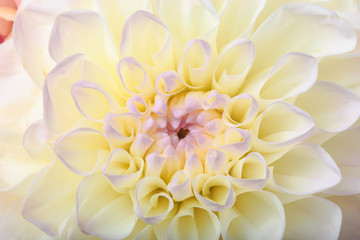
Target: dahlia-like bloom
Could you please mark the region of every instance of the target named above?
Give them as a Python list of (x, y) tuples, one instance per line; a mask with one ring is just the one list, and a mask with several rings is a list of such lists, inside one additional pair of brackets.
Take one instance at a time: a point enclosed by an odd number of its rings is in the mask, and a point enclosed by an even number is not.
[(15, 45), (24, 67), (38, 87), (43, 89), (43, 118), (33, 123), (23, 135), (23, 147), (32, 158), (12, 166), (1, 157), (2, 200), (6, 201), (0, 225), (3, 239), (288, 239), (360, 239), (360, 195), (360, 38), (359, 2), (352, 0), (303, 1), (261, 0), (133, 0), (64, 1), (40, 0), (26, 6), (17, 15), (14, 26)]

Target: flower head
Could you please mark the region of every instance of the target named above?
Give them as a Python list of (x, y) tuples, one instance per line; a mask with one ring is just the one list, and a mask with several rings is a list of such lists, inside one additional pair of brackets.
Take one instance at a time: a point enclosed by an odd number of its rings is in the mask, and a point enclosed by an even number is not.
[[(280, 4), (276, 1), (209, 1), (205, 0), (105, 1), (75, 3), (67, 0), (55, 9), (51, 7), (52, 0), (31, 4), (20, 13), (15, 22), (15, 42), (26, 69), (38, 85), (43, 87), (44, 118), (30, 126), (23, 137), (24, 148), (40, 162), (48, 161), (48, 165), (38, 174), (23, 200), (22, 211), (24, 218), (53, 238), (83, 239), (88, 235), (103, 239), (151, 238), (164, 239), (255, 239), (307, 238), (335, 239), (339, 236), (342, 217), (341, 209), (326, 197), (360, 193), (357, 173), (360, 168), (358, 157), (360, 103), (359, 80), (354, 75), (360, 60), (357, 45), (357, 31), (350, 19), (359, 18), (356, 7), (324, 2)], [(44, 52), (40, 44), (49, 42), (49, 52)]]

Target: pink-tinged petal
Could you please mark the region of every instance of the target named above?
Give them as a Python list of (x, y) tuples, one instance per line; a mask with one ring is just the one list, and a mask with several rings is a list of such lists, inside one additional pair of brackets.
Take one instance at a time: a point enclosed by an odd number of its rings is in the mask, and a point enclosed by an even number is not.
[(104, 127), (104, 131), (106, 138), (109, 142), (112, 148), (128, 148), (134, 140), (136, 135), (140, 129), (140, 119), (133, 114), (129, 113), (119, 114), (113, 114), (109, 113), (105, 119)]
[[(218, 23), (218, 18), (212, 14), (210, 7), (199, 0), (185, 0), (180, 2), (175, 0), (155, 0), (155, 6), (156, 12), (172, 33), (174, 33), (179, 40), (184, 44), (190, 40), (196, 38), (211, 38), (213, 32)], [(175, 8), (178, 11), (174, 11)]]
[(182, 56), (178, 64), (177, 71), (179, 75), (181, 80), (185, 85), (191, 89), (209, 89), (211, 85), (211, 71), (214, 64), (213, 55), (210, 44), (203, 40), (195, 39), (189, 41), (186, 45)]
[(55, 153), (64, 164), (66, 166), (72, 171), (77, 174), (84, 175), (89, 175), (95, 172), (100, 172), (102, 165), (106, 162), (108, 158), (110, 153), (109, 148), (109, 144), (101, 132), (99, 132), (93, 129), (81, 128), (70, 132), (58, 139), (55, 144), (54, 149)]
[(80, 184), (78, 189), (76, 198), (77, 206), (76, 217), (79, 227), (84, 233), (92, 235), (102, 239), (122, 239), (127, 237), (132, 231), (138, 219), (134, 213), (132, 200), (128, 192), (120, 193), (115, 192), (106, 179), (101, 175), (92, 175), (84, 178)]
[(310, 137), (314, 129), (314, 122), (308, 114), (300, 109), (288, 103), (279, 101), (268, 106), (261, 115), (256, 118), (251, 129), (254, 140), (252, 143), (252, 149), (261, 153), (277, 152), (277, 151), (304, 141)]
[(256, 100), (249, 94), (243, 93), (232, 98), (226, 101), (224, 105), (224, 111), (222, 117), (223, 122), (227, 125), (231, 127), (240, 127), (240, 126), (244, 128), (249, 127), (257, 115), (259, 110), (259, 106)]
[(33, 183), (23, 202), (22, 211), (24, 218), (39, 228), (51, 237), (56, 238), (61, 235), (72, 213), (75, 209), (76, 190), (83, 176), (76, 175), (68, 169), (57, 159), (54, 159), (46, 168), (41, 171)]
[(360, 115), (360, 97), (357, 96), (349, 90), (334, 83), (328, 82), (316, 82), (313, 87), (306, 92), (298, 96), (296, 100), (295, 105), (310, 114), (317, 126), (323, 130), (330, 132), (337, 132), (344, 131), (357, 121)]
[(340, 133), (329, 139), (329, 140), (322, 144), (322, 146), (333, 158), (340, 169), (341, 174), (342, 178), (340, 183), (332, 188), (325, 191), (326, 193), (334, 195), (345, 195), (356, 194), (360, 193), (360, 163), (359, 159), (360, 151), (360, 127), (354, 127)]
[(77, 10), (73, 11), (69, 11), (58, 16), (55, 21), (51, 34), (49, 45), (49, 52), (54, 61), (59, 62), (71, 55), (80, 53), (84, 55), (85, 58), (90, 60), (106, 70), (113, 76), (115, 76), (116, 65), (119, 59), (114, 45), (113, 45), (102, 18), (95, 12), (84, 10)]
[(168, 71), (166, 72), (160, 73), (157, 77), (155, 85), (155, 92), (159, 95), (164, 97), (171, 96), (180, 92), (184, 89), (185, 86), (183, 84), (180, 80), (176, 72), (174, 71)]
[(146, 153), (147, 151), (151, 146), (154, 142), (154, 139), (152, 138), (147, 134), (142, 133), (138, 133), (135, 137), (134, 141), (133, 142), (130, 147), (130, 152), (131, 156), (138, 157), (142, 158)]
[(341, 210), (342, 214), (342, 221), (339, 239), (341, 240), (354, 239), (359, 239), (360, 237), (360, 221), (358, 221), (358, 219), (360, 215), (360, 206), (359, 204), (360, 200), (360, 196), (358, 193), (357, 195), (343, 196), (337, 196), (326, 198), (329, 200), (333, 202), (339, 206)]
[(120, 48), (120, 52), (123, 57), (132, 57), (136, 59), (140, 62), (146, 64), (145, 68), (150, 67), (149, 70), (154, 71), (156, 74), (167, 70), (171, 70), (175, 69), (174, 56), (172, 46), (170, 39), (170, 33), (166, 26), (156, 16), (144, 11), (137, 11), (127, 19), (127, 21), (124, 26), (123, 31)]
[(325, 199), (314, 197), (307, 198), (298, 200), (285, 205), (284, 206), (286, 217), (286, 226), (284, 235), (284, 239), (338, 239), (341, 225), (342, 214), (340, 208), (335, 204)]
[(341, 173), (335, 162), (327, 152), (316, 144), (309, 143), (305, 143), (296, 146), (290, 150), (278, 160), (273, 163), (270, 168), (271, 175), (269, 180), (267, 183), (267, 187), (275, 191), (285, 192), (291, 194), (295, 194), (304, 195), (317, 193), (334, 186), (340, 182), (341, 178)]
[(174, 174), (167, 187), (168, 191), (172, 194), (172, 198), (176, 201), (183, 201), (188, 198), (193, 196), (191, 183), (192, 181), (190, 171), (182, 170), (180, 170)]
[(232, 207), (236, 199), (234, 190), (230, 181), (226, 176), (220, 175), (211, 176), (206, 174), (202, 174), (195, 177), (193, 181), (193, 189), (196, 199), (210, 210), (213, 211), (218, 211), (220, 212)]
[(223, 109), (225, 104), (230, 98), (228, 95), (218, 93), (216, 90), (212, 90), (205, 94), (202, 104), (202, 108), (205, 110), (212, 109), (221, 110)]
[(235, 188), (235, 191), (244, 189), (261, 190), (265, 185), (269, 177), (269, 171), (267, 165), (263, 156), (255, 152), (253, 152), (241, 159), (227, 163), (225, 166), (225, 172), (232, 182)]
[(236, 201), (233, 207), (229, 209), (219, 213), (219, 217), (221, 224), (221, 231), (223, 239), (281, 239), (285, 228), (285, 216), (283, 206), (277, 197), (272, 193), (265, 191), (252, 191), (244, 193), (237, 196)]
[(220, 175), (224, 174), (225, 169), (225, 165), (229, 160), (228, 156), (224, 153), (215, 149), (210, 149), (207, 153), (205, 160), (205, 170), (207, 174), (212, 175)]
[(172, 199), (168, 193), (166, 184), (163, 180), (158, 177), (153, 176), (149, 176), (144, 178), (137, 183), (135, 191), (135, 195), (136, 201), (134, 210), (136, 215), (143, 221), (148, 224), (155, 224), (159, 223), (167, 217), (174, 207), (174, 203)]
[(190, 172), (192, 177), (193, 178), (198, 175), (203, 173), (203, 166), (200, 160), (197, 156), (196, 154), (191, 154), (191, 155), (187, 157), (185, 164), (184, 169)]
[(135, 96), (134, 96), (128, 99), (126, 105), (128, 112), (132, 113), (137, 116), (140, 117), (146, 117), (150, 115), (151, 113), (151, 108), (150, 110), (151, 105), (151, 101), (150, 100), (146, 101), (142, 96), (137, 96), (139, 95)]
[(328, 57), (322, 59), (319, 63), (319, 72), (318, 81), (327, 81), (331, 82), (336, 83), (351, 90), (355, 93), (360, 97), (360, 81), (358, 77), (360, 74), (360, 54), (359, 53), (355, 54), (352, 54), (336, 56)]
[(243, 129), (237, 128), (231, 128), (231, 127), (226, 129), (224, 133), (218, 136), (214, 139), (214, 146), (218, 147), (219, 149), (225, 153), (233, 160), (234, 160), (238, 159), (251, 149), (251, 135), (249, 131)]
[(103, 166), (102, 171), (104, 175), (110, 182), (115, 190), (120, 191), (125, 188), (130, 188), (136, 185), (136, 184), (142, 176), (144, 167), (144, 161), (142, 158), (136, 157), (131, 156), (128, 152), (123, 149), (114, 149), (111, 153), (107, 163)]
[[(289, 52), (302, 52), (316, 57), (320, 57), (339, 54), (351, 51), (356, 46), (356, 35), (350, 25), (344, 20), (340, 18), (332, 11), (315, 5), (298, 3), (289, 3), (278, 8), (255, 32), (250, 38), (254, 43), (257, 55), (250, 73), (251, 77), (252, 76), (270, 67), (283, 55)], [(299, 41), (300, 38), (304, 41)]]
[(220, 93), (226, 94), (232, 97), (238, 94), (243, 83), (251, 67), (255, 57), (255, 50), (254, 46), (252, 42), (246, 39), (237, 39), (229, 44), (224, 50), (216, 61), (215, 66), (213, 71), (212, 88), (216, 90)]
[(247, 38), (253, 27), (253, 25), (257, 17), (262, 10), (266, 2), (265, 0), (234, 0), (229, 2), (221, 16), (220, 21), (219, 27), (217, 35), (217, 49), (220, 51), (227, 44), (231, 42), (237, 38)]
[(201, 239), (216, 240), (220, 238), (220, 223), (216, 215), (212, 212), (198, 203), (195, 198), (190, 198), (192, 199), (187, 200), (182, 203), (178, 213), (177, 214), (168, 225), (166, 233), (167, 239), (172, 239), (176, 240), (185, 239)]

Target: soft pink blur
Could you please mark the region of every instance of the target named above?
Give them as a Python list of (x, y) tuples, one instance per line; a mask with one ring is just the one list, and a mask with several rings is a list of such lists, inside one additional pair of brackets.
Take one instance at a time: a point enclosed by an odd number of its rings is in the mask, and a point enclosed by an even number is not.
[(22, 0), (0, 0), (0, 44), (10, 37), (11, 37), (13, 23), (16, 13), (17, 9), (20, 4)]

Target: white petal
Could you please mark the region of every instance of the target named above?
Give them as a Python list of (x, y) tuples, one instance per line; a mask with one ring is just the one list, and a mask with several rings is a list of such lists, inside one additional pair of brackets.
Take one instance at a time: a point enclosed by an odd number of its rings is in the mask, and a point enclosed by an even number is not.
[(192, 198), (182, 203), (180, 209), (178, 213), (172, 220), (168, 226), (167, 231), (167, 238), (176, 240), (185, 239), (199, 240), (204, 239), (211, 239), (215, 240), (220, 238), (220, 224), (218, 219), (216, 215), (212, 212), (200, 205), (196, 200)]
[(316, 82), (313, 87), (306, 92), (300, 95), (296, 100), (295, 105), (302, 109), (311, 115), (318, 127), (329, 132), (339, 132), (344, 130), (351, 126), (360, 116), (360, 98), (345, 88), (334, 83), (326, 82)]
[(291, 3), (282, 6), (267, 19), (256, 31), (250, 38), (253, 42), (258, 56), (255, 60), (250, 75), (253, 75), (273, 65), (278, 58), (288, 52), (298, 51), (318, 57), (338, 54), (350, 51), (355, 47), (356, 41), (356, 34), (348, 23), (344, 20), (340, 18), (333, 12), (327, 9), (315, 5), (296, 3)]
[(110, 153), (109, 149), (109, 145), (102, 133), (92, 129), (81, 128), (73, 131), (63, 136), (56, 141), (54, 148), (55, 153), (64, 164), (72, 171), (77, 174), (84, 175), (89, 175), (95, 172), (99, 172), (101, 167), (107, 160)]
[(341, 178), (340, 171), (335, 162), (327, 152), (316, 144), (308, 143), (304, 143), (296, 146), (289, 151), (279, 159), (272, 164), (271, 169), (272, 175), (267, 185), (270, 189), (282, 191), (292, 194), (301, 194), (303, 195), (316, 193), (334, 186), (340, 182)]
[(138, 219), (134, 213), (133, 208), (133, 203), (128, 192), (122, 193), (118, 193), (114, 191), (104, 177), (100, 175), (92, 175), (84, 178), (80, 184), (77, 193), (77, 221), (80, 228), (83, 232), (104, 239), (122, 239), (127, 237), (132, 231)]
[(33, 183), (32, 186), (24, 200), (22, 208), (22, 214), (26, 220), (30, 221), (31, 223), (35, 225), (47, 234), (54, 238), (59, 237), (63, 231), (71, 215), (75, 208), (76, 190), (82, 178), (82, 177), (73, 173), (68, 169), (58, 160), (54, 159), (37, 177)]
[(340, 208), (335, 204), (325, 199), (312, 197), (295, 201), (284, 206), (286, 217), (286, 226), (284, 235), (284, 239), (338, 239), (341, 225), (342, 214)]
[(223, 239), (281, 239), (285, 228), (285, 216), (282, 204), (276, 196), (269, 192), (263, 191), (253, 191), (241, 194), (237, 198), (234, 207), (219, 213), (219, 217), (221, 224), (221, 231)]
[(354, 127), (356, 128), (351, 128), (343, 132), (339, 133), (321, 145), (333, 158), (340, 169), (342, 178), (340, 183), (334, 187), (325, 191), (326, 193), (338, 195), (344, 195), (360, 193), (360, 164), (359, 160), (360, 152), (360, 127)]

